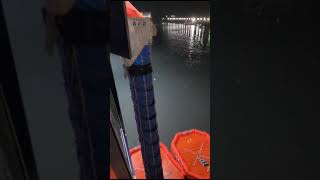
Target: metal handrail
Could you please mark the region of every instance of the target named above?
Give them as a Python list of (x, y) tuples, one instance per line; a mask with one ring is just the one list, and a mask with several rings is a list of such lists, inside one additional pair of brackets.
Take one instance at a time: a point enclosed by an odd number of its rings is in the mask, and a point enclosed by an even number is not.
[(122, 155), (124, 158), (125, 163), (128, 171), (131, 176), (131, 178), (135, 178), (135, 176), (131, 159), (128, 145), (127, 140), (127, 136), (124, 128), (123, 123), (120, 117), (117, 109), (116, 106), (112, 92), (110, 92), (110, 124), (113, 130), (116, 134), (117, 142), (119, 147), (120, 147)]

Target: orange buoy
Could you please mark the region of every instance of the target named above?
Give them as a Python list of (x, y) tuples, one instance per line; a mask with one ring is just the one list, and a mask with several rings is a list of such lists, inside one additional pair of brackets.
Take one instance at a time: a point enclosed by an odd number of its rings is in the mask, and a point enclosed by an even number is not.
[(174, 138), (171, 145), (171, 150), (173, 155), (176, 159), (181, 165), (187, 178), (194, 179), (210, 179), (210, 135), (205, 132), (193, 129), (186, 131), (177, 133)]
[[(162, 161), (163, 170), (164, 178), (167, 179), (184, 179), (184, 175), (185, 176), (181, 167), (176, 161), (170, 153), (164, 144), (160, 143), (160, 149)], [(142, 156), (141, 151), (141, 146), (137, 146), (139, 147), (131, 148), (130, 153), (132, 161), (134, 172), (135, 170), (135, 175), (137, 179), (145, 179), (145, 174)]]

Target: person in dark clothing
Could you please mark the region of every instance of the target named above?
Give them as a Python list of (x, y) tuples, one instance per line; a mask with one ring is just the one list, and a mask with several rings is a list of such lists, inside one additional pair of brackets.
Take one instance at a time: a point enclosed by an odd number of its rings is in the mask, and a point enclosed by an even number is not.
[(107, 1), (103, 0), (47, 0), (45, 9), (47, 29), (47, 43), (49, 50), (55, 46), (57, 47), (63, 69), (64, 84), (67, 94), (70, 120), (74, 131), (78, 158), (80, 169), (80, 180), (98, 180), (107, 179), (109, 162), (108, 159), (107, 147), (109, 143), (108, 134), (108, 130), (109, 98), (111, 79), (110, 80), (111, 69), (109, 59), (109, 51), (107, 45), (107, 20), (108, 8)]

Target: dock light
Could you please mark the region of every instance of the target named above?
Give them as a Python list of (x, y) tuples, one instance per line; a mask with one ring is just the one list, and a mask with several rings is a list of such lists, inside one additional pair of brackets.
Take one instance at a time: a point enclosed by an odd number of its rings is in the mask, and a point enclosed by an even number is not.
[(198, 18), (195, 20), (199, 20), (199, 18)]
[(194, 22), (196, 21), (196, 18), (191, 18), (193, 23)]

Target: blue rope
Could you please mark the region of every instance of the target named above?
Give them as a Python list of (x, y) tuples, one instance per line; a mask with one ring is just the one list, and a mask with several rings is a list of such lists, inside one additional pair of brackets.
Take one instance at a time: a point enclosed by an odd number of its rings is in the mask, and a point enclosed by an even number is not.
[[(132, 97), (137, 125), (143, 160), (146, 176), (148, 179), (151, 178), (163, 179), (163, 172), (162, 168), (160, 151), (158, 127), (156, 119), (155, 99), (154, 94), (152, 73), (136, 76), (129, 76), (129, 80)], [(145, 46), (133, 65), (143, 65), (151, 63), (150, 58), (150, 45)]]

